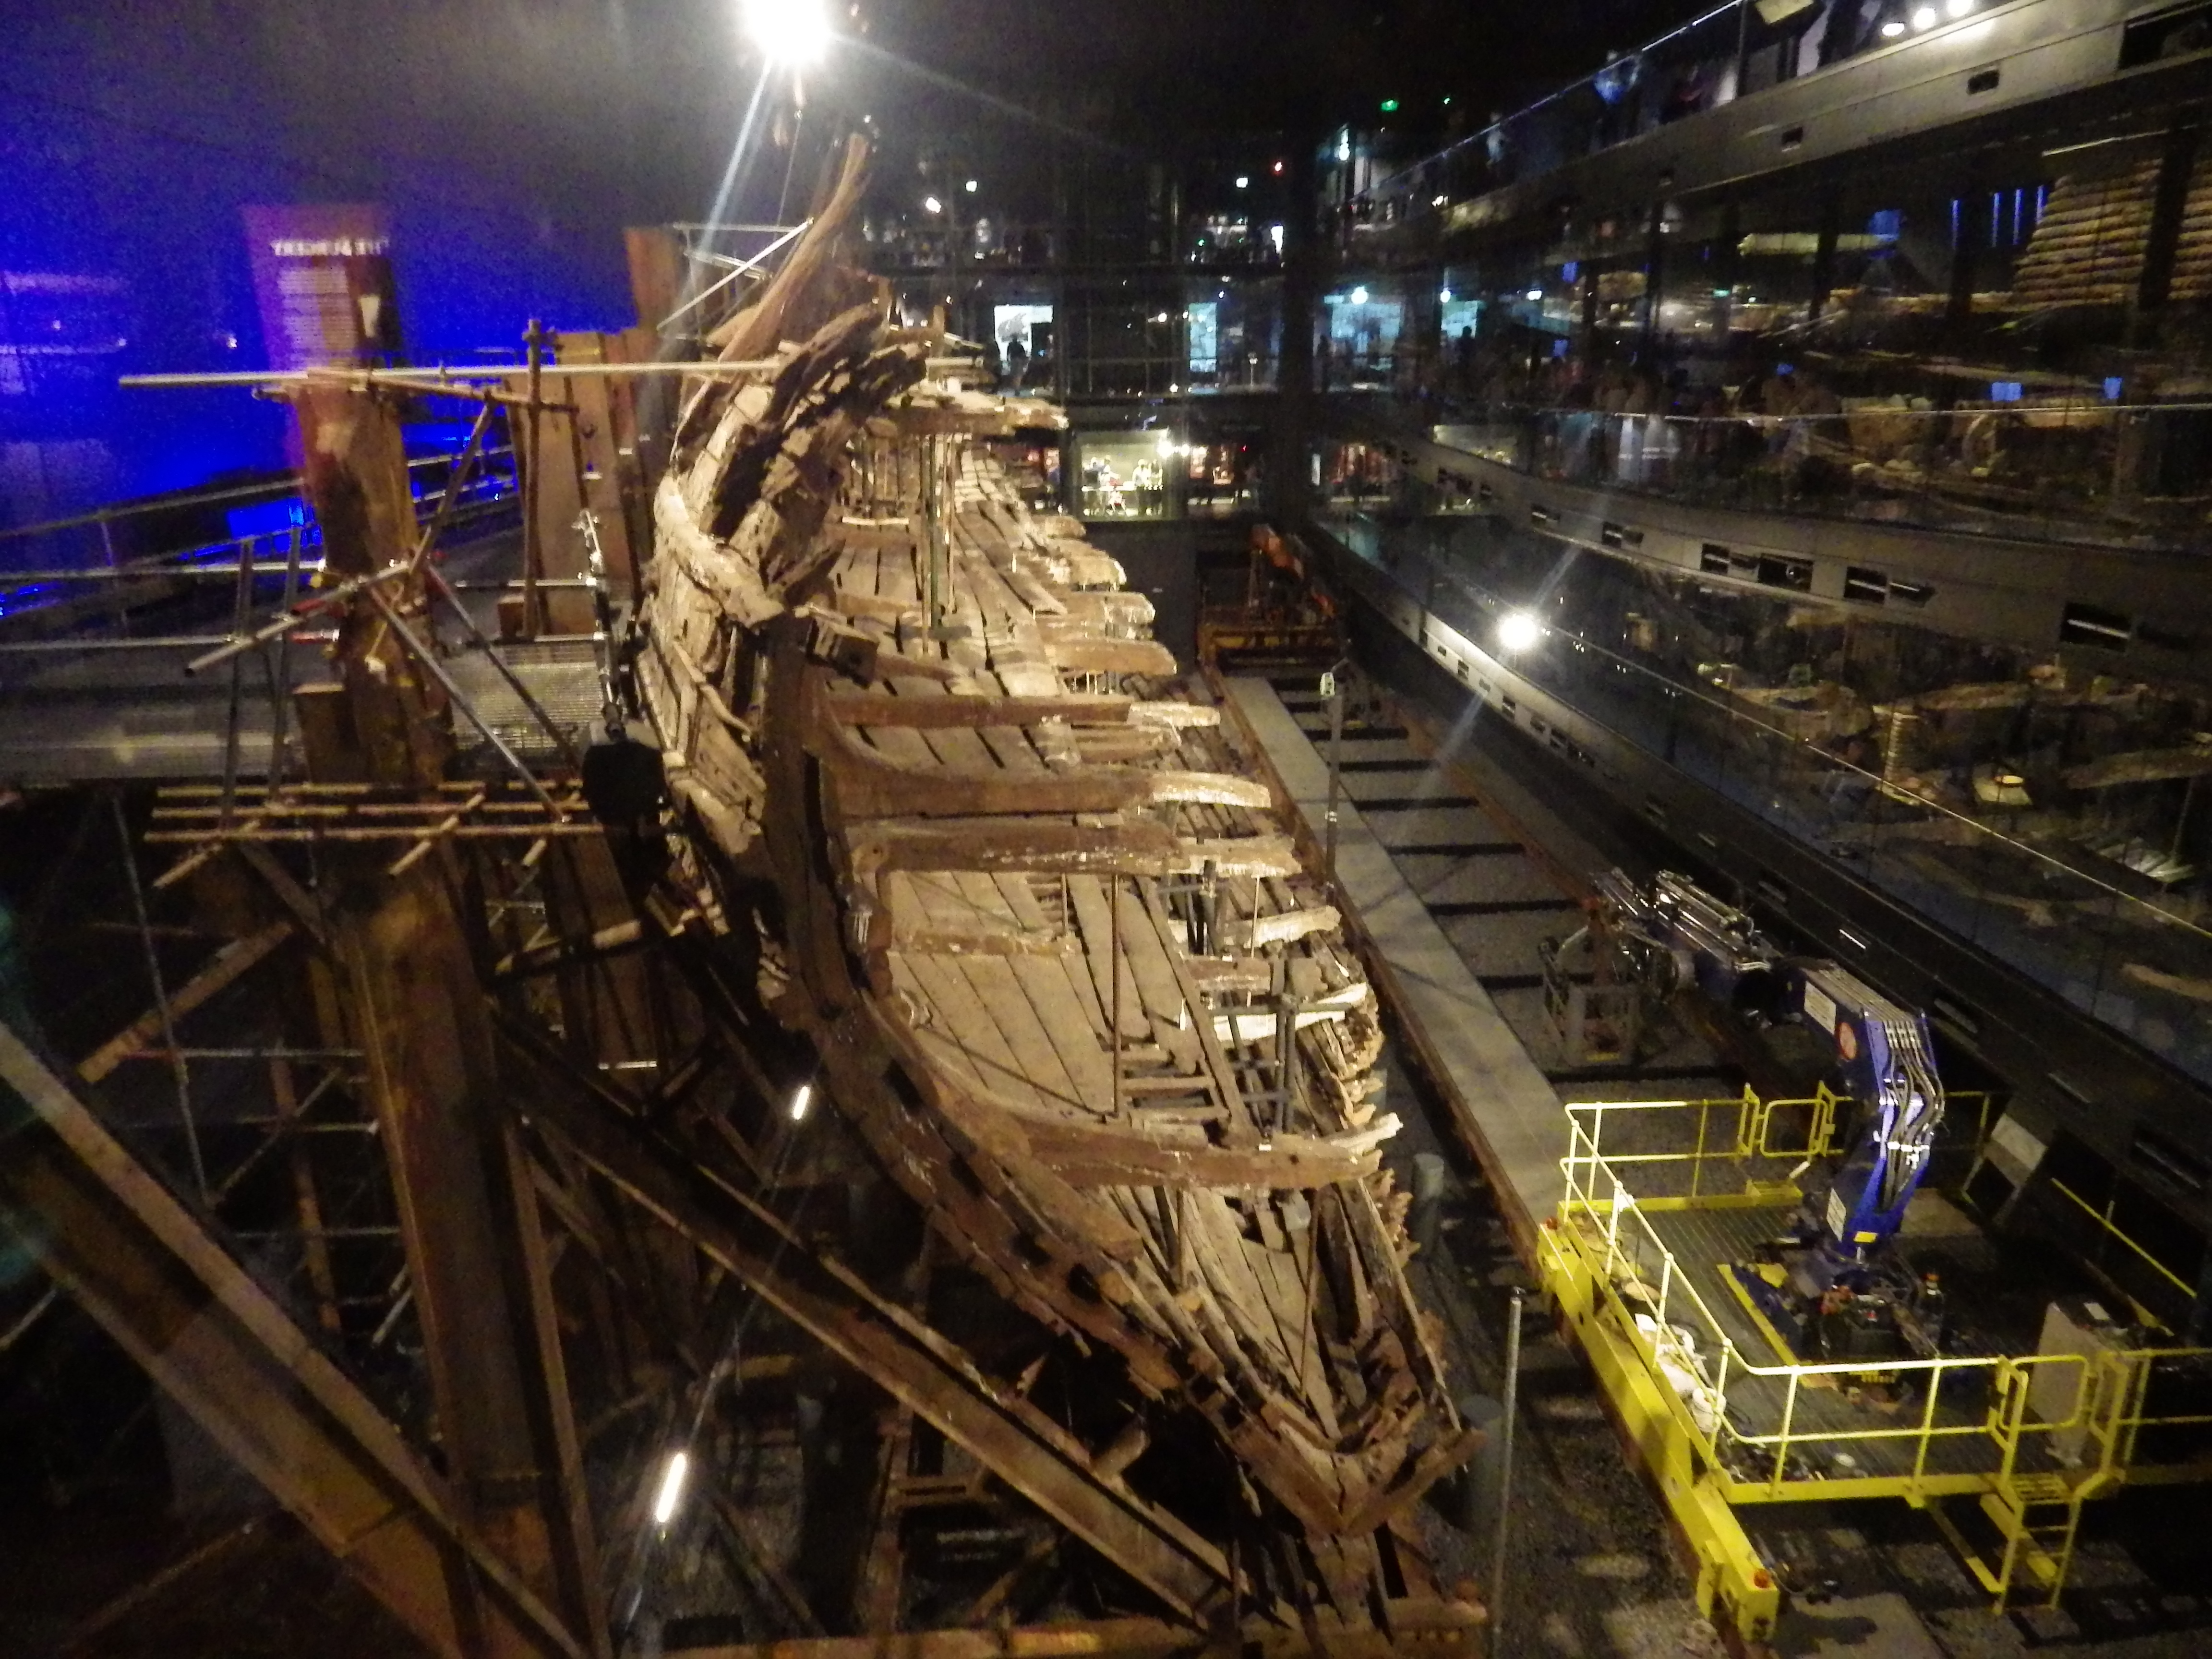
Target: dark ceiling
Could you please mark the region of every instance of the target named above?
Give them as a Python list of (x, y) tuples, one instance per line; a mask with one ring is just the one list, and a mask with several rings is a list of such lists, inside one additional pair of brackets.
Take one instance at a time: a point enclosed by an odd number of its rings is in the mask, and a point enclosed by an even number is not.
[(1383, 98), (1398, 99), (1408, 120), (1439, 112), (1446, 97), (1487, 110), (1595, 68), (1607, 46), (1626, 47), (1703, 8), (1692, 0), (1569, 0), (1531, 7), (1486, 0), (861, 0), (860, 25), (868, 40), (892, 58), (926, 68), (999, 97), (1122, 137), (1168, 131), (1322, 128), (1374, 112)]

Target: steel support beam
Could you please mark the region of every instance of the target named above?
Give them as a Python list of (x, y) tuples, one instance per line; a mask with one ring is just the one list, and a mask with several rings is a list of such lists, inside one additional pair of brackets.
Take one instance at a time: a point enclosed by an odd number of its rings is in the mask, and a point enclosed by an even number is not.
[(441, 872), (428, 864), (399, 878), (381, 880), (374, 901), (340, 915), (332, 927), (348, 1037), (363, 1054), (369, 1101), (381, 1131), (422, 1334), (440, 1435), (457, 1496), (508, 1562), (578, 1630), (596, 1631), (600, 1622), (596, 1553), (581, 1478), (532, 1191), (510, 1175), (507, 1125), (497, 1104), (502, 1089), (477, 971)]
[(209, 1237), (198, 1220), (103, 1128), (58, 1076), (3, 1023), (0, 1026), (0, 1220), (34, 1252), (45, 1268), (189, 1414), (315, 1536), (428, 1649), (440, 1656), (586, 1659), (588, 1650), (465, 1518), (453, 1493), (282, 1307)]
[(1093, 1468), (1085, 1449), (1025, 1399), (993, 1386), (959, 1349), (788, 1231), (769, 1211), (709, 1177), (690, 1160), (658, 1147), (541, 1037), (519, 1021), (505, 1021), (514, 1050), (550, 1086), (526, 1093), (530, 1123), (556, 1136), (631, 1201), (675, 1231), (827, 1347), (979, 1460), (995, 1475), (1187, 1619), (1199, 1624), (1228, 1589), (1231, 1569), (1221, 1552), (1178, 1520)]
[(890, 1636), (876, 1635), (671, 1650), (666, 1659), (1060, 1659), (1079, 1654), (1089, 1659), (1167, 1659), (1231, 1652), (1277, 1659), (1298, 1659), (1318, 1651), (1337, 1659), (1377, 1659), (1410, 1650), (1440, 1656), (1483, 1652), (1484, 1611), (1471, 1602), (1410, 1599), (1386, 1603), (1384, 1622), (1352, 1626), (1323, 1613), (1310, 1627), (1273, 1621), (1252, 1621), (1240, 1633), (1203, 1635), (1160, 1620), (1129, 1618), (1000, 1629), (950, 1629)]

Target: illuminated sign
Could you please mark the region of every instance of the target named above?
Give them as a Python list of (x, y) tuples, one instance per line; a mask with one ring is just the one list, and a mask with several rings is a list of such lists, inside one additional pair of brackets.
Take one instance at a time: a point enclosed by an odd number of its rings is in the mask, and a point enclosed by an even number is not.
[(372, 204), (248, 206), (244, 209), (257, 301), (271, 368), (287, 370), (317, 365), (362, 365), (389, 360), (400, 351), (398, 319), (390, 257), (391, 238), (386, 210)]

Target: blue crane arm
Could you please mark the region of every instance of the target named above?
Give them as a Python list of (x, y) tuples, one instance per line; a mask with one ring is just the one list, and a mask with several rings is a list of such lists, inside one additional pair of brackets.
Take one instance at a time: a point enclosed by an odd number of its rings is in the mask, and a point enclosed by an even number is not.
[(1861, 1106), (1856, 1139), (1837, 1171), (1820, 1219), (1832, 1246), (1858, 1258), (1898, 1232), (1910, 1200), (1925, 1176), (1946, 1102), (1924, 1015), (1889, 1001), (1835, 962), (1786, 957), (1762, 934), (1748, 914), (1723, 902), (1682, 875), (1662, 871), (1649, 887), (1639, 887), (1617, 869), (1596, 878), (1608, 927), (1629, 949), (1641, 978), (1663, 996), (1687, 988), (1740, 1012), (1776, 1020), (1796, 1020), (1827, 1033), (1850, 1096)]

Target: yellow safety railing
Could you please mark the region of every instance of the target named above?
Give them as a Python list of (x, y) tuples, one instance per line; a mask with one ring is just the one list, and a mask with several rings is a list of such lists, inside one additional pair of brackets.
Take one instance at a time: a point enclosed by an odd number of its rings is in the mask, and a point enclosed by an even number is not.
[(2100, 1229), (2103, 1235), (2117, 1242), (2165, 1282), (2193, 1302), (2197, 1293), (2197, 1286), (2163, 1262), (2149, 1249), (2118, 1225), (2115, 1218), (2116, 1201), (2109, 1200), (2101, 1210), (2054, 1176), (2048, 1183), (2051, 1189), (2076, 1207)]
[[(2212, 1476), (2212, 1462), (2136, 1469), (2136, 1450), (2147, 1427), (2212, 1427), (2212, 1416), (2148, 1411), (2150, 1384), (2157, 1366), (2212, 1353), (2203, 1348), (2145, 1348), (2089, 1354), (1972, 1355), (1807, 1364), (1746, 1355), (1653, 1224), (1653, 1212), (1785, 1201), (1796, 1188), (1761, 1169), (1832, 1151), (1838, 1102), (1825, 1091), (1809, 1100), (1762, 1102), (1747, 1090), (1741, 1099), (1601, 1103), (1571, 1106), (1565, 1200), (1546, 1244), (1562, 1267), (1579, 1260), (1589, 1289), (1629, 1338), (1680, 1431), (1693, 1444), (1730, 1504), (1895, 1495), (1918, 1503), (1967, 1494), (1996, 1495), (2015, 1514), (2054, 1500), (2074, 1507), (2130, 1478), (2198, 1479)], [(1896, 1389), (1905, 1420), (1847, 1429), (1808, 1421), (1803, 1413), (1814, 1391), (1844, 1389), (1876, 1371)], [(2022, 1559), (2062, 1586), (2073, 1539), (2070, 1508), (2057, 1557), (2033, 1547), (2025, 1522), (2014, 1528), (1994, 1582), (2002, 1600)], [(2030, 1408), (2031, 1394), (2044, 1404), (2071, 1400), (2063, 1414), (2043, 1416)], [(1647, 1198), (1638, 1188), (1672, 1189)]]

